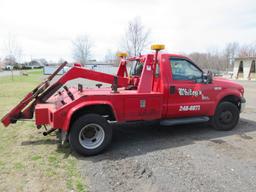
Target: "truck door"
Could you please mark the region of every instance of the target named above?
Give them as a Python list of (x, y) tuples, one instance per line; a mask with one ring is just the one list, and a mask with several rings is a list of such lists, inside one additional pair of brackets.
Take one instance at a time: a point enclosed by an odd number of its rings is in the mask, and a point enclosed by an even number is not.
[(194, 64), (186, 58), (172, 57), (169, 60), (171, 72), (171, 81), (169, 85), (168, 109), (167, 116), (171, 118), (174, 117), (181, 117), (198, 116), (207, 115), (210, 110), (213, 103), (213, 99), (211, 96), (211, 84), (203, 84), (203, 73), (201, 69), (200, 69)]

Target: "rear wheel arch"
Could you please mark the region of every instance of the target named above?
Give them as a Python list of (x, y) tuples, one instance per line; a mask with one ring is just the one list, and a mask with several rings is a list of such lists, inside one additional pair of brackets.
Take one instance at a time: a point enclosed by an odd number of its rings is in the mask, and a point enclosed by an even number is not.
[(72, 115), (70, 119), (69, 126), (69, 130), (70, 132), (70, 127), (72, 127), (72, 124), (80, 117), (86, 114), (97, 114), (102, 116), (107, 120), (112, 121), (116, 121), (116, 117), (114, 109), (108, 104), (95, 104), (91, 105), (87, 105), (82, 107), (78, 109), (74, 112), (73, 111)]

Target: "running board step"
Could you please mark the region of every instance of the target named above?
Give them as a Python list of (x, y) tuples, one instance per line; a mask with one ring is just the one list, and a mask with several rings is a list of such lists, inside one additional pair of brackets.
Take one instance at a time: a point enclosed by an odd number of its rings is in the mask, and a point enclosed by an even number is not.
[(198, 123), (205, 122), (209, 121), (210, 118), (206, 116), (202, 116), (200, 117), (194, 117), (184, 118), (172, 119), (168, 119), (160, 121), (160, 125), (165, 126), (179, 125), (183, 124)]

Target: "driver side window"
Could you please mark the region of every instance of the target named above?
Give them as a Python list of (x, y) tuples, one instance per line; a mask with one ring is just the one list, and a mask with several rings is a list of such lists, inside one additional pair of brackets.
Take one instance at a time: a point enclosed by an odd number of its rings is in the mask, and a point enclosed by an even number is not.
[(194, 64), (184, 59), (180, 58), (172, 58), (170, 59), (172, 74), (173, 80), (190, 80), (201, 83), (203, 79), (203, 74), (201, 70), (197, 68)]

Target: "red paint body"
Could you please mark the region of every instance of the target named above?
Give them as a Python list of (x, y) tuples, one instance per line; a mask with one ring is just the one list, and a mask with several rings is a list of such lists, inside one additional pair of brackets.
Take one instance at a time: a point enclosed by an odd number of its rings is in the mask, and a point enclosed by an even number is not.
[[(106, 106), (112, 111), (114, 118), (117, 122), (139, 121), (142, 120), (155, 120), (176, 118), (198, 116), (213, 116), (217, 105), (224, 98), (228, 96), (233, 96), (239, 99), (243, 97), (243, 87), (236, 83), (220, 78), (214, 78), (212, 83), (208, 84), (185, 80), (173, 80), (170, 62), (170, 57), (183, 58), (190, 61), (185, 56), (162, 53), (157, 54), (157, 62), (154, 54), (150, 54), (128, 59), (121, 58), (120, 65), (117, 74), (117, 80), (118, 92), (113, 92), (112, 88), (98, 88), (84, 89), (80, 91), (75, 87), (69, 88), (70, 93), (74, 96), (74, 101), (69, 97), (67, 92), (63, 91), (58, 95), (57, 89), (64, 85), (67, 81), (78, 78), (83, 78), (97, 81), (112, 84), (115, 76), (86, 69), (78, 65), (74, 66), (55, 83), (46, 89), (36, 97), (31, 99), (32, 103), (27, 108), (28, 102), (23, 101), (2, 119), (3, 124), (7, 126), (14, 120), (33, 117), (33, 112), (35, 112), (35, 121), (36, 125), (49, 125), (53, 128), (69, 131), (71, 121), (75, 112), (81, 109), (85, 109), (91, 106), (101, 105)], [(128, 77), (126, 63), (132, 60), (143, 62), (143, 69), (141, 75)], [(179, 88), (191, 89), (194, 91), (201, 91), (202, 95), (198, 96), (181, 96), (179, 93)], [(181, 106), (193, 106), (200, 105), (200, 110), (196, 110), (180, 111)], [(156, 64), (159, 65), (160, 72), (158, 76), (155, 76)], [(126, 89), (132, 85), (133, 89)], [(173, 93), (169, 90), (173, 87)], [(204, 95), (208, 99), (202, 99)], [(30, 92), (27, 97), (31, 96)]]

